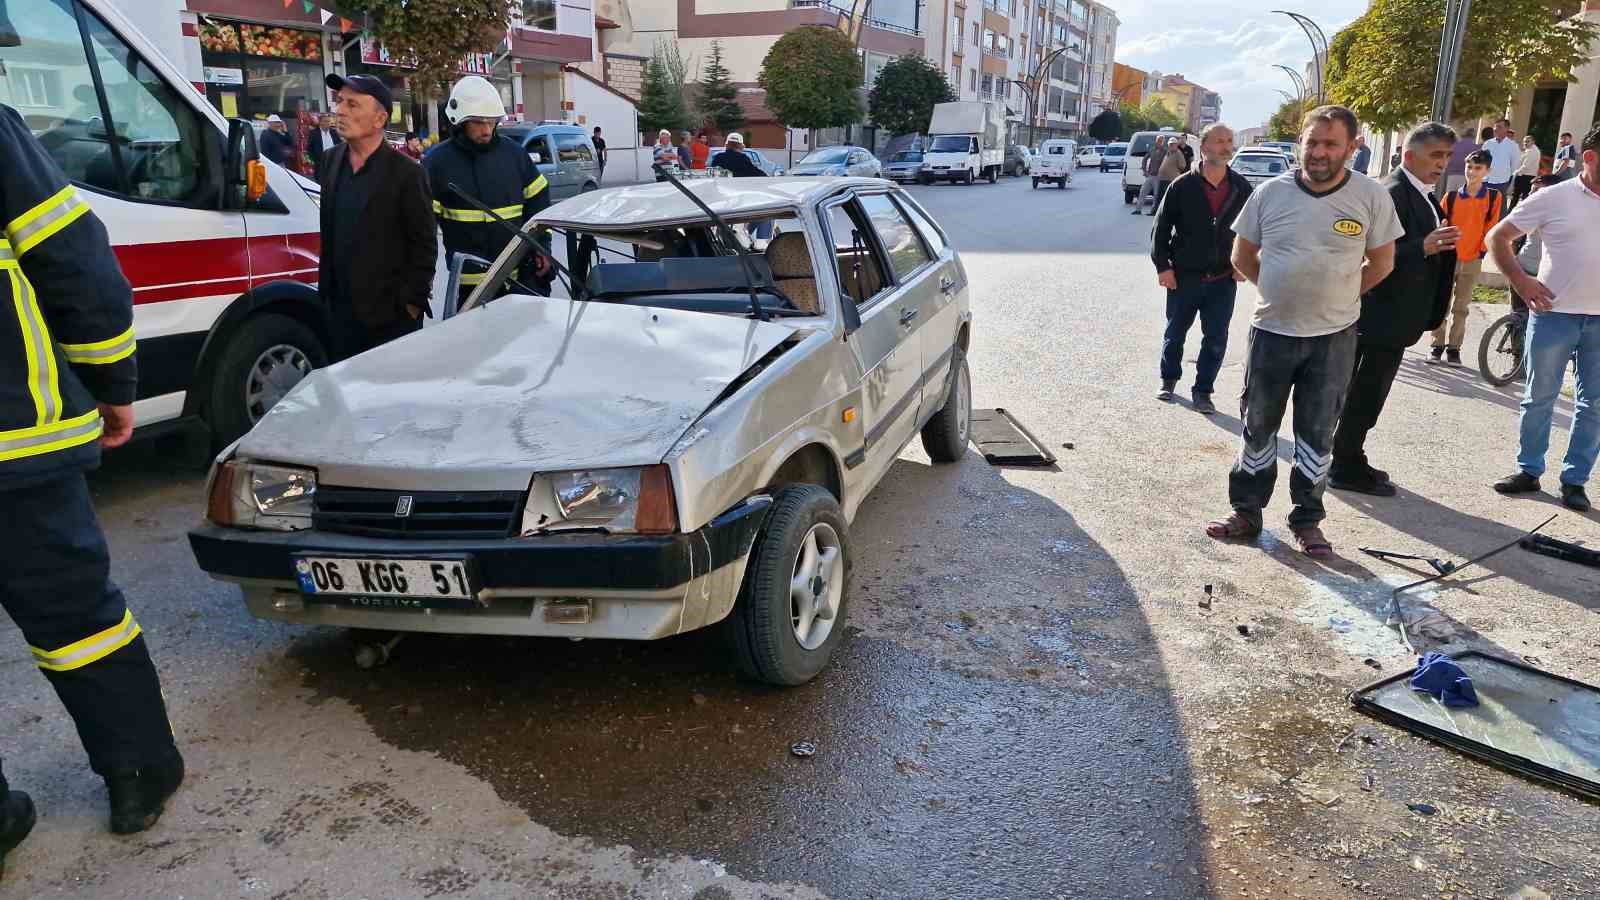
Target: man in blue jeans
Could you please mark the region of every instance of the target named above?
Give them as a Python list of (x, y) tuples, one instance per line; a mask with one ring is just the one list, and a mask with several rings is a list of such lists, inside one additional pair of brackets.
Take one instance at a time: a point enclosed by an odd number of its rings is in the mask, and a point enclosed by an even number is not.
[(1201, 319), (1202, 339), (1191, 396), (1196, 411), (1209, 415), (1217, 412), (1212, 400), (1215, 378), (1224, 358), (1238, 282), (1244, 278), (1231, 265), (1232, 225), (1252, 190), (1248, 181), (1228, 167), (1234, 151), (1234, 136), (1228, 127), (1219, 123), (1205, 129), (1201, 142), (1202, 165), (1177, 177), (1168, 188), (1157, 211), (1151, 253), (1160, 285), (1167, 290), (1165, 329), (1160, 367), (1162, 387), (1157, 399), (1175, 401), (1174, 390), (1182, 376), (1182, 359), (1185, 339), (1197, 316)]
[[(1561, 498), (1567, 507), (1581, 512), (1591, 509), (1585, 488), (1600, 449), (1600, 411), (1595, 405), (1600, 393), (1600, 125), (1596, 125), (1582, 140), (1578, 176), (1534, 193), (1489, 233), (1488, 242), (1496, 262), (1530, 310), (1525, 349), (1527, 373), (1525, 393), (1521, 405), (1518, 471), (1493, 485), (1503, 495), (1538, 491), (1549, 445), (1554, 406), (1570, 359), (1577, 360), (1576, 395), (1571, 433), (1560, 477)], [(1527, 275), (1517, 261), (1512, 243), (1526, 233), (1539, 238), (1544, 250), (1537, 277)]]

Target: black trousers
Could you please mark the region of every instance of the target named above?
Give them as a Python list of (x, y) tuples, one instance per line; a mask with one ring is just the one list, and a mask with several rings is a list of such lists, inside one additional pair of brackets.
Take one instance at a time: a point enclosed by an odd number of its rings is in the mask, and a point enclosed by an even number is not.
[(1378, 421), (1404, 356), (1404, 348), (1396, 348), (1358, 341), (1351, 383), (1333, 443), (1333, 467), (1337, 470), (1362, 468), (1368, 463), (1363, 446), (1367, 435)]
[(170, 757), (176, 750), (157, 674), (139, 626), (126, 606), (121, 592), (109, 578), (109, 557), (82, 472), (74, 472), (36, 485), (0, 491), (0, 545), (5, 548), (6, 563), (0, 567), (0, 604), (21, 630), (37, 664), (72, 716), (93, 770), (103, 776), (130, 773)]
[(1531, 192), (1535, 176), (1529, 175), (1515, 175), (1513, 181), (1513, 187), (1510, 202), (1506, 204), (1506, 213), (1525, 199)]

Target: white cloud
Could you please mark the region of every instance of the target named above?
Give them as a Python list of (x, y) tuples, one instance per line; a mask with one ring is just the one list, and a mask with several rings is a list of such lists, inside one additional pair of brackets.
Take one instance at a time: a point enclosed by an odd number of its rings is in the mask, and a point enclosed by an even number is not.
[[(1262, 124), (1283, 100), (1277, 89), (1293, 90), (1290, 78), (1273, 65), (1282, 64), (1303, 72), (1311, 57), (1310, 45), (1301, 29), (1286, 16), (1273, 14), (1271, 9), (1288, 3), (1239, 3), (1226, 0), (1110, 0), (1120, 19), (1116, 57), (1118, 62), (1167, 74), (1177, 73), (1222, 95), (1222, 118), (1237, 129)], [(1365, 10), (1367, 0), (1322, 0), (1314, 11), (1295, 9), (1314, 18), (1329, 37)]]

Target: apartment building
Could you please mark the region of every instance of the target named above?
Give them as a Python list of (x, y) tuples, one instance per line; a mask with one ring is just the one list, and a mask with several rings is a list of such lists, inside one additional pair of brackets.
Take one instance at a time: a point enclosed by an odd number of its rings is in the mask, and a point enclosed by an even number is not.
[(1168, 109), (1183, 119), (1187, 131), (1197, 133), (1220, 119), (1221, 98), (1219, 94), (1190, 81), (1178, 73), (1161, 77), (1159, 89), (1150, 95), (1161, 99)]

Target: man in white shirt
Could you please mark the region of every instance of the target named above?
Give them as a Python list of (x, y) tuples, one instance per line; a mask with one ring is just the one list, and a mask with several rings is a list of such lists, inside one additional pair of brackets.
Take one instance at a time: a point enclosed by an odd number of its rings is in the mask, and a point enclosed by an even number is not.
[(1522, 142), (1522, 155), (1514, 177), (1513, 189), (1508, 198), (1507, 210), (1509, 210), (1528, 196), (1532, 189), (1534, 179), (1538, 176), (1542, 160), (1542, 152), (1532, 135), (1527, 135)]
[[(1591, 507), (1584, 489), (1600, 451), (1600, 300), (1600, 193), (1600, 128), (1598, 124), (1581, 142), (1580, 176), (1538, 191), (1491, 231), (1488, 241), (1498, 266), (1530, 310), (1525, 346), (1527, 381), (1521, 408), (1518, 471), (1494, 484), (1498, 493), (1514, 494), (1538, 491), (1549, 445), (1554, 403), (1560, 391), (1568, 361), (1577, 357), (1575, 413), (1560, 479), (1562, 500), (1571, 510), (1586, 511)], [(1543, 253), (1536, 278), (1525, 273), (1516, 258), (1512, 243), (1523, 234), (1534, 234), (1542, 241)]]
[(1515, 140), (1509, 137), (1510, 122), (1503, 119), (1494, 124), (1494, 137), (1484, 143), (1482, 149), (1490, 153), (1492, 161), (1487, 182), (1489, 188), (1499, 191), (1504, 196), (1510, 196), (1510, 187), (1522, 153)]

